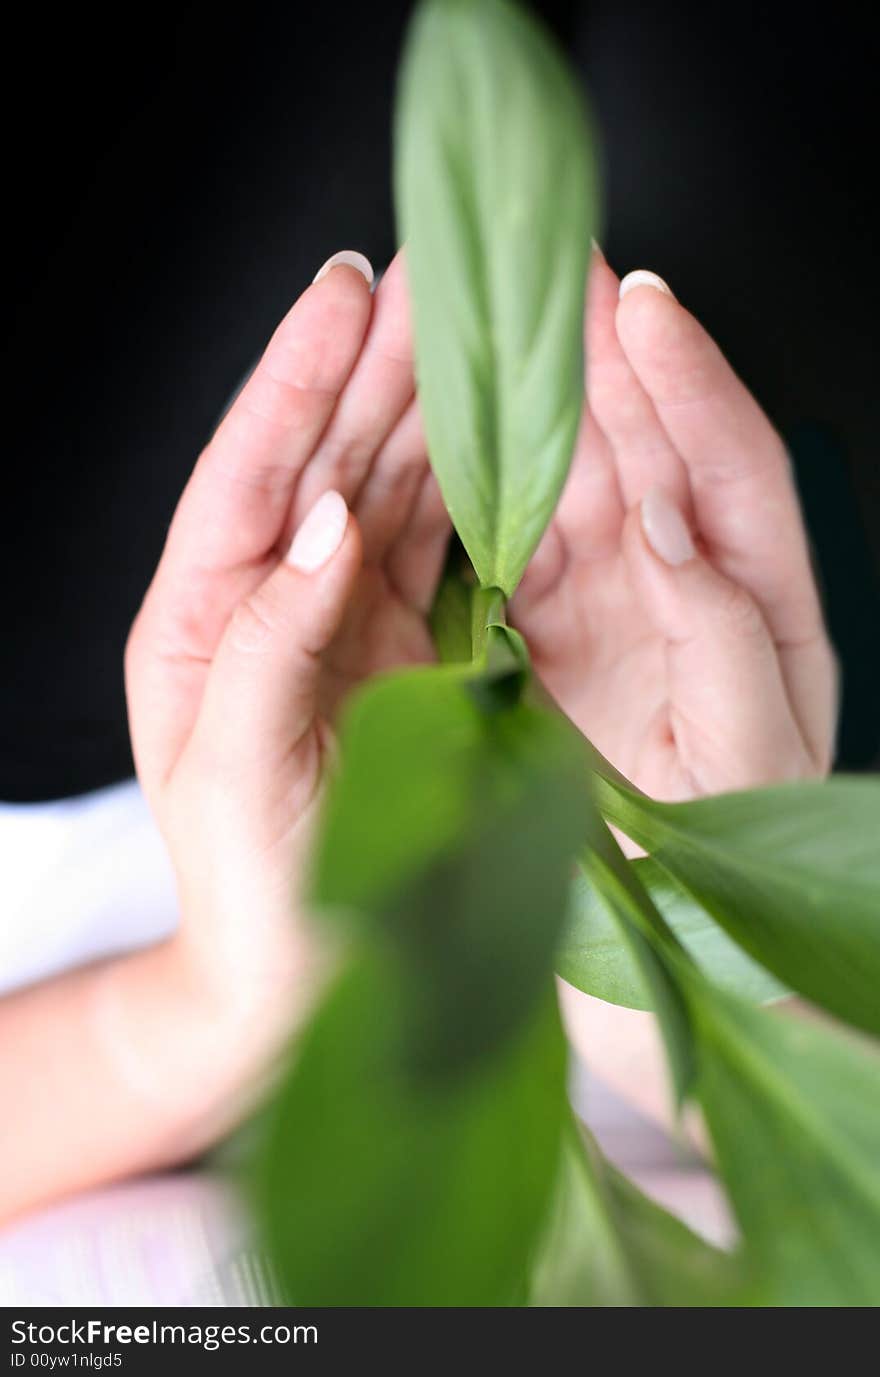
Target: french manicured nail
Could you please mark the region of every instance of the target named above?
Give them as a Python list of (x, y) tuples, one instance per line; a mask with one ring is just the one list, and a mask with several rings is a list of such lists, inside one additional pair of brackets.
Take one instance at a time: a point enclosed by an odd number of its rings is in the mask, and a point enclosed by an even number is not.
[(646, 540), (657, 556), (665, 563), (677, 567), (695, 557), (696, 550), (685, 520), (678, 508), (660, 488), (653, 488), (641, 502), (641, 523)]
[(636, 270), (627, 274), (621, 281), (619, 289), (619, 296), (621, 300), (631, 291), (640, 286), (647, 286), (662, 293), (674, 298), (674, 295), (666, 282), (656, 274), (647, 270)]
[(319, 282), (334, 268), (338, 266), (349, 266), (357, 270), (363, 275), (369, 286), (373, 286), (374, 274), (372, 266), (368, 258), (360, 252), (352, 250), (343, 250), (330, 257), (322, 266), (313, 279), (313, 283)]
[(348, 519), (348, 509), (344, 499), (338, 492), (332, 490), (323, 494), (314, 505), (297, 531), (287, 556), (287, 562), (300, 572), (313, 573), (323, 566), (340, 547), (346, 530)]

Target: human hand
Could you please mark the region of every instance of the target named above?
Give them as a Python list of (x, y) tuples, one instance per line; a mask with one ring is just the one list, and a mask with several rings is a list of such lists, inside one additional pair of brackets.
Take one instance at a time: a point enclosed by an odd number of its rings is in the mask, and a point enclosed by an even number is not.
[(586, 327), (588, 403), (569, 480), (553, 522), (513, 601), (512, 616), (528, 639), (538, 673), (566, 712), (620, 771), (653, 797), (675, 800), (828, 772), (832, 758), (836, 713), (836, 671), (811, 570), (807, 543), (783, 442), (708, 335), (653, 274), (631, 273), (622, 285), (599, 252), (593, 255)]
[[(554, 518), (513, 602), (512, 615), (528, 639), (537, 671), (561, 705), (607, 758), (642, 790), (659, 799), (682, 799), (827, 772), (832, 758), (836, 712), (836, 672), (810, 567), (806, 540), (783, 443), (705, 331), (652, 274), (632, 274), (621, 284), (600, 254), (593, 253), (586, 327), (588, 403), (567, 485)], [(663, 1124), (670, 1119), (664, 1056), (653, 1015), (593, 1000), (560, 980), (560, 995), (568, 1033), (584, 1061), (624, 1099)]]
[(212, 1093), (216, 1099), (254, 1075), (304, 1003), (315, 974), (296, 892), (339, 702), (358, 681), (379, 670), (433, 658), (425, 618), (441, 568), (448, 531), (446, 515), (429, 471), (415, 402), (407, 300), (401, 261), (396, 260), (372, 298), (363, 272), (344, 262), (317, 279), (293, 307), (201, 457), (178, 506), (161, 561), (129, 639), (125, 668), (137, 772), (170, 852), (179, 889), (181, 922), (176, 951), (201, 1005), (210, 1004), (210, 1048), (197, 1048), (195, 1031), (174, 1061), (181, 1080), (222, 1077)]

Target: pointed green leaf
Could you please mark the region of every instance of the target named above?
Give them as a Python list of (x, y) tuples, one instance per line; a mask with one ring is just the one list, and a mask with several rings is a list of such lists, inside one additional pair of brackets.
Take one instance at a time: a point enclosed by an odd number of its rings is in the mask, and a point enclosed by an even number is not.
[(587, 846), (582, 855), (582, 867), (590, 882), (599, 890), (650, 996), (651, 1006), (657, 1015), (677, 1100), (682, 1103), (691, 1090), (694, 1076), (694, 1046), (689, 1011), (678, 981), (673, 960), (679, 957), (686, 961), (683, 950), (604, 822), (592, 813)]
[(300, 1306), (506, 1306), (522, 1292), (531, 1255), (548, 1209), (557, 1170), (565, 1105), (566, 1051), (552, 992), (549, 987), (521, 1031), (502, 1049), (466, 1072), (438, 1082), (413, 1076), (406, 1056), (407, 1014), (400, 1001), (404, 974), (382, 946), (354, 960), (309, 1027), (295, 1064), (279, 1094), (258, 1184), (258, 1207), (271, 1254), (289, 1298)]
[[(570, 895), (568, 918), (556, 959), (556, 970), (566, 981), (587, 993), (611, 1003), (644, 1010), (652, 1008), (651, 993), (602, 891), (581, 869), (574, 880)], [(773, 976), (752, 959), (729, 936), (708, 912), (649, 857), (631, 862), (635, 874), (674, 933), (704, 973), (720, 986), (756, 1003), (772, 1001), (790, 992)]]
[(506, 0), (422, 0), (410, 30), (400, 80), (395, 139), (396, 202), (401, 236), (405, 238), (414, 317), (419, 392), (431, 460), (451, 516), (483, 585), (512, 592), (553, 511), (568, 468), (583, 405), (583, 303), (590, 238), (597, 228), (597, 183), (591, 139), (579, 90), (551, 40), (522, 7)]
[(848, 1022), (877, 1034), (880, 1028), (880, 780), (840, 777), (823, 782), (805, 782), (677, 804), (661, 804), (622, 786), (610, 777), (597, 781), (597, 797), (604, 814), (643, 847), (720, 922), (735, 941), (785, 983)]
[(553, 1209), (534, 1268), (530, 1302), (533, 1306), (564, 1307), (676, 1306), (685, 1308), (742, 1304), (746, 1295), (743, 1261), (712, 1246), (647, 1197), (605, 1160), (592, 1140), (572, 1127), (566, 1136), (565, 1151)]

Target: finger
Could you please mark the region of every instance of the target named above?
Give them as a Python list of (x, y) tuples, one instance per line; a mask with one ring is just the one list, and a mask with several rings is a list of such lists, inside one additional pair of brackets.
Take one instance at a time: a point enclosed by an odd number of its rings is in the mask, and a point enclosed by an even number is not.
[(553, 520), (546, 530), (511, 599), (510, 612), (514, 622), (531, 642), (530, 622), (547, 598), (557, 595), (560, 583), (570, 566), (570, 551), (557, 520)]
[(261, 806), (281, 803), (286, 815), (295, 820), (313, 797), (321, 772), (321, 740), (315, 731), (322, 656), (339, 629), (360, 567), (360, 540), (357, 526), (340, 494), (328, 491), (318, 501), (297, 532), (287, 556), (265, 582), (236, 609), (213, 660), (197, 722), (185, 757), (230, 780), (241, 798), (259, 797)]
[(619, 279), (602, 257), (594, 255), (586, 317), (587, 392), (590, 409), (613, 451), (623, 499), (627, 509), (638, 502), (652, 486), (658, 485), (671, 494), (682, 509), (687, 511), (689, 502), (687, 473), (648, 396), (625, 353), (618, 337), (616, 319), (619, 295)]
[(327, 426), (352, 373), (367, 332), (372, 306), (365, 269), (341, 262), (304, 292), (276, 331), (265, 352), (200, 459), (177, 508), (158, 575), (158, 582), (211, 578), (212, 630), (222, 629), (232, 604), (242, 598), (239, 576), (244, 572), (252, 585), (265, 574), (258, 564), (284, 537), (291, 501), (299, 478)]
[(276, 564), (297, 479), (328, 420), (358, 356), (370, 317), (371, 299), (363, 271), (343, 263), (306, 290), (278, 328), (255, 371), (235, 401), (199, 461), (177, 508), (159, 568), (132, 630), (126, 650), (126, 680), (133, 745), (139, 772), (147, 790), (166, 776), (192, 728), (211, 659), (234, 608), (261, 584)]
[(616, 552), (624, 512), (623, 497), (613, 450), (587, 401), (591, 377), (590, 333), (595, 327), (597, 315), (601, 316), (603, 293), (607, 293), (610, 270), (598, 246), (594, 245), (590, 264), (584, 324), (585, 346), (585, 395), (583, 411), (568, 477), (555, 514), (555, 520), (572, 559), (596, 560)]
[(759, 603), (776, 642), (798, 644), (824, 636), (822, 618), (809, 561), (806, 539), (785, 447), (764, 414), (703, 328), (667, 291), (650, 286), (654, 275), (644, 274), (623, 281), (617, 316), (617, 331), (625, 354), (651, 401), (669, 437), (688, 468), (696, 526), (716, 567), (728, 578), (747, 589)]
[(386, 555), (385, 568), (391, 584), (405, 602), (425, 616), (431, 608), (442, 571), (451, 532), (451, 523), (433, 472), (429, 468), (423, 476), (420, 487), (402, 532)]
[(428, 471), (427, 449), (417, 400), (412, 399), (403, 415), (379, 450), (352, 508), (356, 515), (364, 543), (365, 561), (370, 564), (380, 564), (405, 527)]
[(623, 508), (612, 451), (586, 405), (569, 473), (553, 519), (528, 565), (512, 602), (512, 609), (530, 635), (539, 628), (530, 619), (542, 610), (549, 599), (558, 597), (563, 576), (615, 554), (619, 547)]
[(668, 702), (664, 721), (656, 721), (654, 731), (665, 731), (690, 784), (699, 793), (750, 787), (766, 782), (811, 774), (815, 771), (791, 707), (773, 639), (757, 603), (746, 590), (724, 577), (697, 552), (682, 513), (661, 489), (653, 489), (626, 520), (623, 547), (631, 579), (649, 619), (665, 639)]
[(296, 494), (294, 517), (297, 522), (310, 507), (319, 493), (329, 487), (339, 490), (352, 506), (378, 451), (408, 406), (414, 391), (413, 353), (404, 259), (401, 251), (387, 269), (375, 293), (373, 314), (360, 357)]

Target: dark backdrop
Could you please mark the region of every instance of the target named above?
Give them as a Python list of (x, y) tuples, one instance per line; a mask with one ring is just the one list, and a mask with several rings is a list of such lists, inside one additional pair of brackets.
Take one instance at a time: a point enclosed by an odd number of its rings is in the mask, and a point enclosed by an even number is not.
[[(131, 772), (120, 667), (125, 634), (152, 572), (177, 495), (219, 412), (284, 310), (333, 250), (358, 246), (380, 265), (393, 252), (389, 126), (395, 64), (409, 3), (386, 0), (365, 10), (252, 4), (233, 15), (204, 4), (129, 6), (117, 33), (107, 17), (20, 15), (6, 34), (6, 86), (9, 336), (2, 534), (5, 567), (0, 732), (0, 799), (45, 799), (92, 789)], [(876, 553), (880, 550), (879, 422), (874, 335), (880, 300), (871, 244), (877, 33), (856, 7), (838, 3), (817, 24), (785, 6), (559, 2), (540, 6), (583, 68), (603, 128), (608, 196), (603, 247), (617, 270), (650, 266), (700, 315), (790, 440), (847, 684), (839, 763), (864, 768), (879, 756)]]

